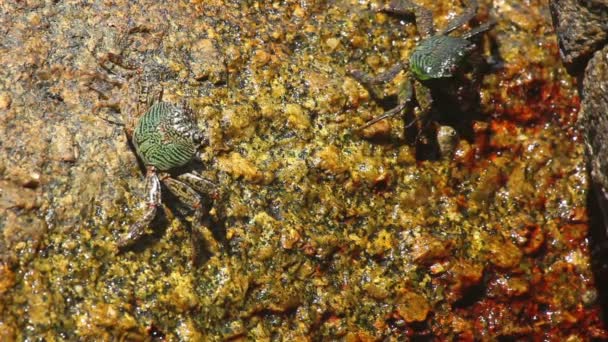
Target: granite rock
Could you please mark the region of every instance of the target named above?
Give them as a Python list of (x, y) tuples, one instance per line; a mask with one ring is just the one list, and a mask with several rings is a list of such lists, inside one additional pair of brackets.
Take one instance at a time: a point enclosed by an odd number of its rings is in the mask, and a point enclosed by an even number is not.
[(555, 29), (559, 40), (560, 50), (564, 63), (569, 70), (573, 72), (578, 71), (583, 69), (586, 62), (591, 58), (595, 51), (601, 49), (604, 44), (608, 43), (608, 0), (552, 0), (550, 4), (550, 8)]

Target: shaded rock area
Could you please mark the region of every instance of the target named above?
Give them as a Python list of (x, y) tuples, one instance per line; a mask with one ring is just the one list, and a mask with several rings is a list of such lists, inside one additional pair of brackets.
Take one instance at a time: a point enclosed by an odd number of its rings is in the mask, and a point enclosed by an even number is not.
[[(598, 199), (608, 204), (608, 45), (602, 49), (596, 52), (588, 63), (584, 76), (582, 90), (583, 99), (582, 104), (582, 113), (580, 121), (585, 137), (591, 171), (592, 180), (598, 185), (597, 189)], [(604, 207), (608, 210), (608, 206)]]
[[(468, 115), (438, 105), (438, 120), (456, 116), (458, 138), (450, 144), (450, 159), (419, 158), (403, 117), (394, 117), (360, 136), (355, 129), (385, 111), (346, 71), (354, 67), (376, 76), (407, 58), (420, 38), (413, 18), (378, 13), (383, 1), (151, 1), (8, 1), (0, 1), (0, 258), (0, 341), (160, 340), (351, 341), (402, 340), (579, 340), (608, 338), (591, 269), (586, 200), (589, 182), (582, 141), (575, 128), (579, 106), (576, 82), (561, 65), (547, 0), (482, 1), (471, 27), (494, 17), (498, 25), (475, 41), (480, 51), (491, 63), (482, 77), (478, 103), (467, 104), (476, 113)], [(132, 248), (118, 249), (117, 243), (146, 210), (143, 172), (122, 128), (144, 111), (141, 104), (161, 88), (165, 102), (190, 104), (197, 123), (209, 140), (189, 167), (219, 185), (207, 220), (223, 250), (193, 263), (190, 231), (194, 215), (167, 195), (156, 219)], [(415, 0), (433, 12), (439, 30), (464, 10), (465, 1)], [(383, 88), (386, 98), (394, 98), (406, 75), (403, 71)]]
[(608, 188), (608, 150), (606, 150), (608, 134), (608, 101), (607, 86), (608, 78), (605, 46), (608, 46), (608, 1), (604, 0), (583, 1), (575, 0), (552, 0), (550, 6), (554, 24), (560, 45), (564, 64), (570, 68), (571, 73), (581, 78), (582, 106), (579, 119), (585, 139), (591, 167), (592, 180), (602, 188), (597, 193), (608, 201), (606, 192)]
[[(593, 252), (593, 263), (598, 283), (608, 283), (608, 1), (604, 0), (589, 1), (567, 0), (553, 0), (550, 5), (564, 63), (573, 75), (581, 80), (579, 87), (582, 97), (581, 113), (579, 115), (579, 123), (586, 146), (586, 161), (590, 169), (591, 180), (590, 207), (593, 216), (591, 229), (589, 235)], [(604, 289), (601, 293), (604, 303), (604, 314), (608, 316), (608, 291)]]

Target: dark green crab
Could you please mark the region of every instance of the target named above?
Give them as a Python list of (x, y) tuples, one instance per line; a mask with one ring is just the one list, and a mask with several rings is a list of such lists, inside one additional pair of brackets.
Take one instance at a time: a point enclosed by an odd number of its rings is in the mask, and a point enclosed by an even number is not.
[[(216, 186), (213, 182), (185, 169), (190, 163), (198, 158), (198, 151), (205, 141), (205, 136), (195, 123), (192, 111), (185, 101), (178, 105), (162, 101), (162, 88), (151, 102), (148, 98), (148, 86), (142, 89), (141, 70), (133, 67), (134, 63), (123, 60), (122, 49), (120, 54), (105, 54), (99, 61), (101, 68), (106, 71), (89, 74), (89, 87), (106, 99), (105, 93), (92, 86), (92, 81), (99, 80), (114, 87), (119, 86), (121, 90), (120, 98), (114, 101), (110, 100), (99, 103), (93, 108), (95, 113), (102, 108), (109, 107), (130, 117), (126, 124), (120, 121), (106, 120), (124, 126), (127, 137), (131, 141), (137, 155), (146, 168), (147, 209), (142, 217), (130, 227), (127, 234), (117, 242), (121, 249), (138, 240), (155, 217), (161, 202), (161, 183), (182, 202), (194, 211), (194, 218), (191, 237), (193, 252), (193, 259), (196, 260), (201, 238), (205, 241), (210, 252), (215, 253), (219, 251), (219, 245), (210, 230), (201, 223), (208, 210), (207, 197), (200, 196), (205, 193), (210, 199), (217, 196)], [(117, 67), (122, 68), (125, 76), (112, 69)], [(131, 29), (127, 34), (144, 31)]]
[(432, 12), (407, 0), (393, 0), (379, 11), (401, 15), (414, 15), (421, 40), (413, 50), (408, 60), (397, 64), (384, 73), (373, 77), (355, 69), (350, 71), (350, 75), (363, 85), (376, 101), (382, 101), (382, 94), (373, 86), (393, 80), (401, 70), (408, 70), (407, 79), (402, 85), (398, 93), (398, 105), (379, 116), (374, 118), (359, 128), (360, 130), (370, 126), (377, 122), (401, 113), (408, 106), (415, 96), (418, 103), (424, 112), (428, 112), (432, 103), (431, 92), (446, 86), (446, 80), (451, 80), (471, 67), (475, 68), (480, 61), (471, 54), (477, 47), (470, 39), (490, 29), (495, 22), (487, 22), (457, 37), (448, 35), (471, 20), (476, 14), (478, 5), (476, 0), (469, 0), (468, 5), (464, 12), (454, 19), (442, 31), (434, 32)]
[(194, 160), (204, 140), (202, 132), (197, 128), (190, 109), (187, 105), (177, 106), (159, 99), (136, 121), (132, 136), (132, 142), (137, 154), (146, 167), (146, 180), (148, 209), (142, 218), (131, 226), (127, 235), (119, 241), (119, 246), (126, 246), (135, 241), (140, 237), (156, 215), (157, 208), (161, 203), (161, 183), (182, 202), (194, 210), (195, 216), (193, 227), (193, 249), (198, 244), (194, 234), (198, 234), (206, 239), (212, 251), (217, 251), (217, 246), (210, 231), (200, 223), (206, 213), (204, 202), (199, 193), (215, 196), (216, 188), (214, 183), (192, 172), (174, 172)]

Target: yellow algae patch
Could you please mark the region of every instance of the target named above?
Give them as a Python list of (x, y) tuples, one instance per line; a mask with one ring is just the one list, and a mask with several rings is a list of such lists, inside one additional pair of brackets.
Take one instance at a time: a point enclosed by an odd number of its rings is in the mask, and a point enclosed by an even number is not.
[(241, 177), (246, 180), (254, 183), (261, 182), (264, 178), (263, 173), (251, 162), (243, 157), (243, 156), (236, 152), (231, 152), (228, 156), (220, 157), (218, 159), (219, 167), (221, 170), (230, 174), (235, 178)]

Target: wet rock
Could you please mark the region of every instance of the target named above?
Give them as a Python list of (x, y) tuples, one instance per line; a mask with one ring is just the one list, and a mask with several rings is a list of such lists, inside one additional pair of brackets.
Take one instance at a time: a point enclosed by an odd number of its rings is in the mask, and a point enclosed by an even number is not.
[(348, 97), (347, 102), (348, 106), (356, 108), (362, 103), (369, 100), (369, 93), (355, 80), (351, 78), (345, 78), (344, 82), (342, 85), (342, 90), (344, 94)]
[(368, 283), (363, 286), (363, 288), (369, 296), (377, 300), (383, 300), (390, 296), (390, 292), (386, 289), (385, 285), (387, 285), (383, 282), (381, 281), (378, 283)]
[(47, 299), (50, 295), (47, 281), (42, 273), (37, 271), (30, 271), (24, 275), (23, 286), (28, 289), (26, 297), (25, 296), (28, 309), (28, 320), (34, 325), (38, 325), (49, 326), (51, 323), (54, 315), (54, 311), (50, 303)]
[(338, 81), (340, 79), (322, 72), (314, 72), (310, 71), (305, 73), (305, 80), (308, 87), (310, 97), (314, 100), (315, 104), (312, 107), (321, 115), (329, 114), (335, 112), (337, 108), (341, 108), (347, 100), (347, 97), (342, 88), (343, 83)]
[[(573, 309), (580, 323), (566, 328), (554, 319), (542, 320), (529, 335), (502, 334), (535, 320), (537, 281), (530, 280), (528, 294), (523, 283), (506, 284), (517, 302), (486, 300), (484, 278), (541, 277), (553, 260), (563, 260), (576, 269), (559, 268), (549, 282), (564, 276), (584, 293), (593, 285), (577, 227), (572, 246), (558, 232), (571, 206), (582, 207), (585, 194), (579, 143), (565, 138), (561, 118), (545, 122), (541, 119), (562, 112), (562, 97), (541, 84), (549, 77), (570, 95), (571, 85), (554, 59), (555, 39), (547, 30), (545, 0), (480, 2), (479, 22), (484, 22), (488, 11), (499, 21), (489, 40), (504, 60), (504, 70), (484, 75), (484, 101), (478, 110), (487, 126), (457, 143), (454, 163), (415, 160), (415, 146), (395, 140), (369, 141), (353, 134), (352, 130), (383, 110), (370, 101), (368, 92), (344, 72), (351, 63), (367, 63), (374, 76), (403, 59), (420, 40), (414, 18), (374, 14), (381, 2), (342, 2), (333, 7), (322, 1), (241, 3), (203, 0), (167, 2), (141, 0), (122, 7), (104, 3), (78, 7), (71, 2), (34, 1), (0, 12), (2, 28), (0, 93), (8, 91), (12, 100), (7, 111), (0, 109), (0, 130), (7, 136), (0, 149), (0, 178), (15, 184), (15, 189), (33, 188), (41, 199), (40, 210), (0, 209), (0, 259), (4, 250), (17, 255), (11, 267), (16, 283), (0, 297), (0, 341), (59, 337), (66, 340), (176, 340), (401, 340), (426, 338), (485, 340), (533, 335), (547, 340), (565, 340), (570, 333), (602, 331), (595, 306), (579, 306), (584, 298), (579, 293), (560, 305), (561, 292), (543, 291), (552, 313)], [(189, 231), (196, 217), (165, 200), (147, 238), (131, 248), (115, 254), (115, 240), (141, 216), (146, 194), (141, 171), (120, 127), (104, 123), (92, 110), (97, 103), (118, 101), (120, 105), (97, 113), (126, 122), (148, 94), (162, 86), (166, 102), (187, 101), (193, 106), (199, 127), (209, 133), (209, 145), (201, 150), (205, 165), (191, 165), (216, 183), (222, 195), (214, 199), (209, 222), (224, 251), (203, 257), (196, 266), (190, 261)], [(498, 225), (509, 229), (494, 234), (502, 238), (522, 225), (509, 222), (520, 212), (528, 213), (545, 230), (547, 246), (512, 273), (488, 264), (484, 233)], [(438, 31), (463, 10), (464, 2), (415, 0), (434, 12)], [(502, 184), (520, 162), (521, 172), (512, 184), (548, 184), (512, 201)], [(99, 67), (96, 57), (112, 51), (142, 67), (132, 71), (118, 66)], [(403, 120), (395, 118), (375, 127), (375, 137), (402, 137)], [(521, 140), (545, 140), (551, 159), (529, 158)], [(524, 254), (536, 248), (532, 231), (512, 240)], [(416, 247), (418, 263), (412, 261), (413, 240), (426, 233), (440, 241)], [(88, 89), (89, 72), (125, 79), (126, 85), (98, 79)], [(76, 146), (55, 135), (60, 126), (73, 135)], [(78, 147), (74, 165), (62, 161), (73, 145)], [(227, 86), (212, 85), (226, 71), (230, 79)], [(139, 71), (154, 87), (137, 87)], [(528, 119), (512, 123), (511, 107)], [(405, 74), (385, 90), (392, 95)], [(541, 113), (527, 103), (546, 102)], [(210, 56), (224, 57), (227, 71)], [(450, 310), (450, 302), (466, 297)], [(531, 195), (543, 198), (541, 208)], [(22, 280), (33, 271), (40, 276)], [(537, 62), (538, 73), (529, 70)]]
[(333, 38), (328, 38), (325, 42), (327, 46), (331, 52), (335, 51), (339, 46), (340, 44), (340, 40), (336, 38), (332, 37)]
[(75, 330), (78, 334), (92, 340), (104, 339), (100, 337), (107, 337), (107, 330), (116, 332), (125, 331), (131, 331), (131, 339), (142, 339), (142, 336), (145, 336), (145, 331), (143, 327), (139, 326), (133, 316), (123, 310), (119, 305), (104, 303), (91, 303), (87, 302), (82, 304), (88, 309), (81, 314), (77, 316)]
[(166, 295), (161, 296), (160, 300), (164, 302), (168, 305), (172, 305), (181, 312), (185, 312), (194, 308), (199, 304), (198, 300), (194, 294), (193, 285), (190, 278), (186, 277), (178, 272), (172, 272), (168, 278), (168, 283), (171, 283), (170, 289)]
[(480, 204), (489, 202), (499, 188), (500, 188), (503, 176), (500, 169), (495, 165), (491, 165), (484, 170), (483, 170), (478, 181), (477, 186), (471, 196), (474, 201)]
[[(542, 229), (539, 225), (535, 224), (527, 224), (527, 225), (515, 233), (516, 242), (520, 247), (522, 251), (526, 254), (533, 254), (537, 252), (544, 244), (545, 236)], [(584, 231), (586, 232), (586, 227)]]
[(255, 51), (253, 55), (252, 60), (253, 65), (258, 66), (256, 67), (261, 67), (269, 63), (271, 59), (271, 55), (267, 52), (261, 49), (259, 49)]
[(528, 198), (534, 195), (535, 189), (533, 183), (528, 180), (528, 176), (526, 173), (525, 165), (517, 165), (508, 176), (508, 179), (506, 185), (510, 195), (514, 198), (518, 199), (521, 198)]
[(300, 297), (295, 289), (281, 286), (274, 286), (265, 290), (268, 291), (261, 291), (258, 300), (258, 306), (256, 311), (268, 311), (276, 313), (283, 313), (290, 310), (296, 309), (301, 303)]
[(582, 0), (551, 0), (550, 7), (554, 25), (556, 29), (559, 39), (561, 53), (566, 66), (572, 69), (580, 68), (595, 52), (608, 42), (608, 1), (604, 0), (580, 1)]
[(335, 146), (328, 146), (320, 151), (316, 153), (313, 160), (316, 167), (334, 174), (338, 174), (343, 172), (348, 169), (344, 162), (340, 152)]
[(488, 292), (491, 297), (496, 297), (509, 298), (522, 296), (528, 293), (530, 289), (530, 282), (523, 277), (519, 276), (514, 276), (512, 277), (500, 277), (488, 284)]
[(297, 184), (308, 174), (309, 170), (307, 165), (305, 161), (300, 159), (287, 159), (287, 165), (283, 169), (278, 172), (278, 178), (286, 183)]
[(299, 233), (295, 229), (291, 228), (287, 228), (286, 231), (282, 232), (281, 235), (281, 240), (280, 240), (282, 248), (290, 250), (294, 248), (297, 243), (301, 240), (301, 237)]
[(510, 269), (516, 267), (519, 263), (523, 255), (520, 249), (511, 242), (511, 241), (488, 235), (486, 241), (489, 254), (489, 261), (493, 263), (496, 266), (503, 269)]
[(472, 287), (478, 285), (482, 280), (484, 267), (480, 265), (472, 263), (466, 260), (461, 260), (456, 262), (455, 262), (450, 266), (449, 270), (445, 275), (449, 284), (447, 293), (446, 294), (449, 301), (454, 302), (462, 298), (465, 292)]
[(368, 139), (373, 139), (388, 138), (390, 134), (391, 128), (390, 122), (387, 120), (382, 120), (372, 125), (367, 127), (361, 131), (361, 136)]
[[(0, 263), (0, 294), (4, 293), (14, 286), (15, 282), (15, 275), (5, 263)], [(1, 338), (3, 336), (1, 335), (0, 335)]]
[(222, 330), (222, 337), (225, 341), (232, 340), (236, 340), (246, 334), (247, 331), (246, 328), (241, 320), (237, 320), (226, 323)]
[(298, 104), (287, 104), (284, 109), (287, 120), (290, 126), (297, 130), (305, 130), (310, 128), (311, 124), (309, 116), (302, 107)]
[(401, 303), (397, 305), (397, 312), (399, 316), (403, 318), (404, 321), (408, 323), (419, 322), (426, 320), (431, 308), (426, 298), (423, 296), (414, 292), (408, 291), (400, 295)]
[(256, 121), (258, 117), (258, 113), (250, 106), (246, 105), (241, 105), (234, 109), (227, 109), (222, 112), (222, 124), (225, 128), (223, 133), (227, 136), (233, 138), (247, 138), (252, 136), (256, 131)]
[(196, 327), (196, 325), (193, 320), (189, 319), (180, 323), (176, 329), (176, 332), (179, 337), (184, 340), (196, 341), (205, 340), (204, 336), (200, 333)]
[(608, 87), (608, 1), (604, 0), (583, 1), (571, 0), (553, 0), (550, 4), (554, 25), (558, 34), (563, 61), (572, 73), (579, 73), (585, 66), (581, 90), (582, 102), (579, 117), (579, 124), (585, 140), (587, 160), (591, 173), (591, 182), (600, 207), (603, 212), (604, 227), (608, 230), (608, 163), (606, 143), (608, 139), (608, 98), (606, 94)]
[(442, 241), (430, 235), (424, 235), (417, 238), (412, 248), (411, 252), (414, 262), (421, 264), (429, 264), (449, 256), (451, 244), (447, 241)]
[(12, 325), (8, 323), (0, 321), (0, 340), (10, 342), (16, 341), (15, 337), (16, 333), (16, 328)]
[(190, 64), (190, 68), (193, 75), (196, 80), (201, 81), (208, 80), (215, 84), (221, 84), (227, 82), (227, 71), (224, 57), (216, 47), (211, 39), (201, 39), (193, 44), (191, 48), (190, 55), (191, 59)]
[(388, 252), (394, 246), (395, 242), (391, 235), (387, 230), (383, 229), (377, 235), (373, 240), (368, 243), (367, 250), (370, 253), (374, 255), (381, 256)]
[(234, 46), (228, 46), (224, 51), (226, 62), (227, 60), (227, 68), (229, 73), (232, 73), (238, 71), (240, 67), (241, 68), (243, 61), (241, 54), (238, 48)]
[(264, 179), (263, 173), (251, 162), (243, 157), (239, 153), (233, 152), (228, 156), (219, 158), (219, 165), (220, 169), (236, 177), (241, 177), (248, 181), (255, 183), (260, 182)]

